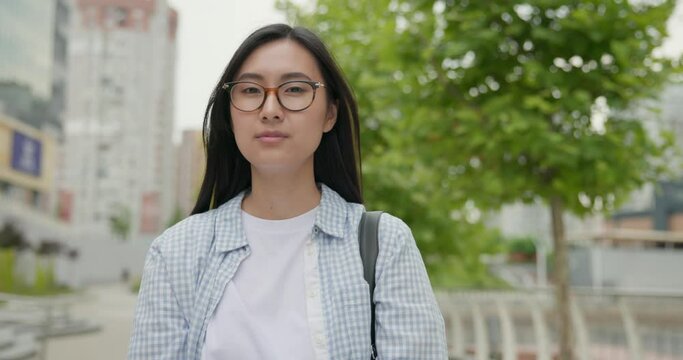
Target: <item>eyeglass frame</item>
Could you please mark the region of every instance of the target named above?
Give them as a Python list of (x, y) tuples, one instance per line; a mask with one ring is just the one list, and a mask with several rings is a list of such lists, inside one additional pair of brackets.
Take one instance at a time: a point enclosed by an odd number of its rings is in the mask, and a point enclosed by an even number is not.
[[(232, 106), (233, 106), (238, 110), (244, 112), (252, 112), (261, 109), (265, 103), (269, 94), (270, 93), (274, 93), (279, 105), (288, 111), (297, 112), (303, 111), (309, 108), (315, 100), (317, 89), (322, 87), (326, 88), (325, 84), (319, 81), (307, 80), (290, 80), (282, 83), (276, 87), (266, 87), (258, 83), (251, 81), (236, 81), (224, 83), (221, 87), (224, 90), (228, 91), (228, 97)], [(301, 82), (310, 85), (313, 89), (313, 96), (310, 103), (304, 108), (296, 110), (292, 110), (283, 104), (279, 96), (278, 91), (282, 86), (294, 82)], [(233, 101), (231, 87), (241, 83), (254, 84), (264, 89), (264, 95), (261, 104), (253, 110), (243, 110), (236, 106)]]

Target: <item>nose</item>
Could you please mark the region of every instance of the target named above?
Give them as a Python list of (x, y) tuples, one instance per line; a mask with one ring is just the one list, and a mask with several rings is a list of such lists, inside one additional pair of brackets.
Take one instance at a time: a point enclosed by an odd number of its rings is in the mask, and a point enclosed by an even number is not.
[(275, 120), (273, 119), (282, 120), (283, 110), (277, 98), (277, 89), (267, 89), (265, 93), (265, 97), (263, 105), (261, 109), (261, 121)]

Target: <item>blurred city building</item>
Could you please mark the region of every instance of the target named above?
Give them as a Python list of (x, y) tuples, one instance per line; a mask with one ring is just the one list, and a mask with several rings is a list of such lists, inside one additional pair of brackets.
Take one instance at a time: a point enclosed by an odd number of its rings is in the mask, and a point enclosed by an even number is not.
[(0, 80), (0, 111), (37, 129), (58, 135), (62, 126), (62, 119), (65, 103), (67, 64), (67, 43), (69, 19), (70, 15), (67, 0), (38, 0), (36, 1), (0, 1)]
[(205, 164), (204, 153), (201, 130), (184, 130), (182, 136), (181, 142), (177, 148), (177, 178), (176, 185), (177, 203), (181, 214), (184, 218), (189, 215), (194, 207), (204, 174)]
[(137, 239), (155, 236), (162, 230), (175, 209), (174, 188), (174, 149), (172, 143), (177, 14), (164, 0), (75, 0), (69, 51), (69, 62), (74, 71), (69, 72), (65, 127), (64, 170), (59, 182), (60, 196), (69, 201), (68, 220), (82, 231), (111, 231), (121, 238)]
[(70, 228), (58, 218), (58, 202), (56, 183), (59, 171), (58, 163), (61, 151), (62, 127), (66, 88), (68, 27), (70, 15), (68, 4), (65, 0), (41, 0), (37, 1), (0, 1), (0, 95), (0, 227), (9, 222), (22, 233), (26, 241), (35, 246), (44, 241), (63, 241), (71, 237)]
[(633, 200), (609, 219), (606, 224), (607, 228), (616, 229), (649, 230), (668, 231), (683, 232), (683, 182), (666, 182), (662, 181), (655, 185), (650, 184), (637, 192)]
[[(531, 204), (517, 203), (502, 207), (498, 213), (493, 215), (492, 220), (490, 224), (498, 227), (505, 236), (511, 238), (521, 238), (526, 237), (531, 238), (537, 241), (548, 249), (552, 247), (552, 239), (551, 216), (549, 206), (540, 202)], [(569, 214), (564, 214), (564, 221), (567, 234), (570, 238), (574, 233), (582, 233), (588, 231), (596, 231), (600, 229), (603, 223), (601, 216), (588, 216), (584, 218), (580, 218)]]
[(48, 132), (42, 131), (6, 114), (0, 113), (0, 228), (6, 223), (11, 223), (20, 230), (25, 238), (30, 244), (35, 245), (42, 241), (66, 240), (70, 235), (69, 226), (60, 220), (55, 214), (55, 209), (51, 207), (50, 198), (54, 193), (59, 144), (55, 136)]
[[(683, 179), (683, 168), (680, 163), (668, 164), (673, 172), (673, 178), (666, 181), (662, 181), (657, 184), (649, 184), (634, 192), (629, 200), (610, 220), (607, 224), (609, 228), (643, 230), (674, 231), (683, 231)], [(679, 150), (683, 154), (683, 85), (675, 84), (665, 88), (660, 100), (661, 116), (649, 116), (653, 119), (647, 123), (650, 131), (655, 132), (661, 129), (665, 129), (673, 133)]]
[[(634, 192), (628, 202), (607, 220), (602, 231), (574, 239), (577, 243), (570, 260), (572, 283), (577, 286), (658, 292), (668, 291), (683, 292), (683, 279), (679, 276), (683, 251), (683, 179), (683, 170), (678, 163), (668, 164), (672, 171), (672, 178), (653, 184), (649, 184)], [(674, 134), (679, 150), (683, 152), (683, 85), (678, 84), (667, 87), (660, 97), (661, 115), (650, 114), (648, 125), (651, 131), (666, 129)]]

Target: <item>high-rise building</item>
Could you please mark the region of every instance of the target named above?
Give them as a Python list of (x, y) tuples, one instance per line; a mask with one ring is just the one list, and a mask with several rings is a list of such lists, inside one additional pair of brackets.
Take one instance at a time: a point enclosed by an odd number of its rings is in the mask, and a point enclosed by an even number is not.
[(36, 0), (32, 1), (0, 1), (0, 228), (9, 222), (24, 235), (25, 239), (34, 245), (42, 241), (62, 241), (70, 237), (69, 228), (55, 216), (57, 210), (56, 182), (61, 138), (67, 71), (67, 40), (70, 11), (67, 0)]
[(0, 1), (0, 77), (0, 111), (11, 117), (38, 129), (59, 135), (64, 107), (67, 67), (67, 35), (69, 20), (69, 9), (65, 0), (37, 0), (33, 1)]
[(69, 63), (73, 70), (69, 73), (66, 110), (64, 164), (60, 184), (61, 196), (72, 205), (70, 222), (81, 229), (112, 230), (112, 223), (118, 224), (119, 234), (124, 237), (137, 237), (154, 236), (160, 231), (170, 217), (174, 208), (174, 151), (172, 141), (177, 13), (163, 0), (75, 0), (74, 18), (69, 49)]

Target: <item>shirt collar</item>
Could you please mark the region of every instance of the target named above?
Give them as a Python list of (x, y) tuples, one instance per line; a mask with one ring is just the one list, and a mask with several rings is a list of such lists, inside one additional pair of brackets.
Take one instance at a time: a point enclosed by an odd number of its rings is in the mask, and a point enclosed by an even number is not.
[(325, 233), (337, 238), (344, 238), (347, 220), (347, 201), (333, 190), (324, 184), (320, 184), (322, 190), (320, 206), (319, 210), (316, 216), (315, 226)]
[(248, 245), (243, 225), (241, 213), (241, 204), (246, 193), (246, 189), (216, 209), (216, 216), (214, 232), (216, 248), (216, 252), (227, 252)]
[[(215, 227), (214, 229), (216, 249), (217, 252), (227, 252), (248, 245), (243, 225), (241, 213), (241, 205), (247, 190), (241, 192), (230, 200), (216, 209)], [(345, 226), (347, 222), (347, 203), (341, 196), (324, 184), (320, 184), (321, 190), (321, 200), (314, 226), (332, 237), (341, 238), (345, 238)]]

